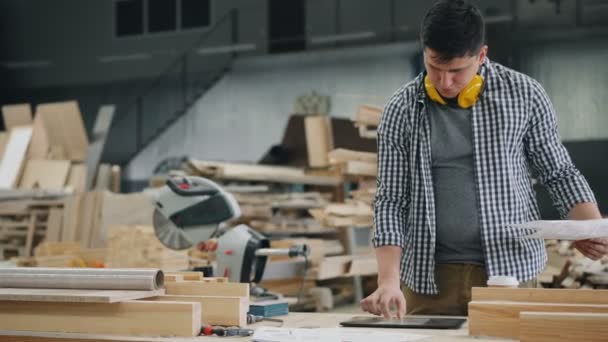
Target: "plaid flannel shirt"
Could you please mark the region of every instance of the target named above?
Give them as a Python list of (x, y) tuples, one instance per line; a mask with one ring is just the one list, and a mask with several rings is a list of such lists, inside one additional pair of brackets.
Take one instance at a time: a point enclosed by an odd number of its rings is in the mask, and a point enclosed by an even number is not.
[[(547, 259), (544, 241), (537, 239), (523, 239), (506, 225), (540, 219), (540, 215), (532, 183), (532, 175), (546, 187), (557, 210), (563, 218), (576, 203), (596, 201), (585, 179), (575, 167), (559, 138), (553, 106), (541, 85), (530, 77), (485, 59), (479, 72), (484, 79), (484, 88), (479, 100), (472, 108), (472, 129), (474, 169), (482, 245), (488, 275), (510, 275), (522, 282), (532, 279), (543, 269)], [(436, 235), (434, 195), (431, 168), (430, 129), (426, 106), (427, 98), (423, 84), (423, 74), (419, 74), (414, 80), (400, 88), (385, 106), (378, 132), (378, 172), (374, 214), (375, 231), (372, 242), (375, 247), (390, 245), (402, 247), (404, 252), (401, 264), (401, 280), (417, 293), (437, 294), (434, 271)]]

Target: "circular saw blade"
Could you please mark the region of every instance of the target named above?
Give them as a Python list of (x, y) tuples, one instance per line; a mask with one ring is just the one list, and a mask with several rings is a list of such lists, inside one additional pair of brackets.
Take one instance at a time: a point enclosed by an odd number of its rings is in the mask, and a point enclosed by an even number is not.
[(153, 216), (153, 224), (156, 236), (163, 245), (174, 250), (183, 250), (192, 247), (192, 244), (186, 236), (183, 230), (172, 223), (169, 219), (162, 215), (158, 209), (155, 209)]

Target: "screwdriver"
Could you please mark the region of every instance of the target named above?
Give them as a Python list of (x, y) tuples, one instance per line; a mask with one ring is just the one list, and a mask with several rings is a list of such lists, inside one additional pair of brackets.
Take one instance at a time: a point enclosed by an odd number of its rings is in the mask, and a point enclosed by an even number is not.
[(209, 326), (205, 326), (202, 330), (202, 334), (208, 336), (212, 335), (221, 336), (249, 336), (253, 335), (253, 329), (242, 328), (236, 327), (229, 327)]

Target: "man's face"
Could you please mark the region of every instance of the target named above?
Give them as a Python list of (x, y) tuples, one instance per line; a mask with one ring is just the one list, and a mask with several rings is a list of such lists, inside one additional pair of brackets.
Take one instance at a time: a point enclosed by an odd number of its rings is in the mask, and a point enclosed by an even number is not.
[(429, 48), (424, 48), (424, 62), (427, 73), (430, 80), (442, 97), (447, 98), (456, 98), (463, 88), (469, 84), (477, 72), (484, 60), (487, 52), (487, 46), (483, 46), (478, 54), (473, 56), (467, 56), (455, 58), (446, 62), (439, 60), (436, 52)]

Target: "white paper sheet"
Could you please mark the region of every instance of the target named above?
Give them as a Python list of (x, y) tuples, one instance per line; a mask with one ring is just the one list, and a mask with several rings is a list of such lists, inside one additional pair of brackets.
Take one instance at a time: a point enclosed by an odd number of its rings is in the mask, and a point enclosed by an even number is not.
[(262, 342), (306, 342), (310, 341), (319, 342), (368, 342), (372, 341), (393, 342), (410, 342), (419, 341), (428, 338), (432, 336), (406, 333), (401, 330), (394, 332), (374, 331), (373, 329), (345, 328), (317, 328), (313, 329), (295, 328), (269, 327), (259, 327), (255, 331), (251, 341)]
[(534, 229), (534, 233), (522, 236), (528, 238), (557, 239), (562, 240), (579, 240), (595, 238), (608, 238), (608, 219), (597, 219), (595, 220), (559, 220), (555, 221), (547, 220), (532, 221), (520, 224), (509, 225), (509, 227), (520, 229)]

